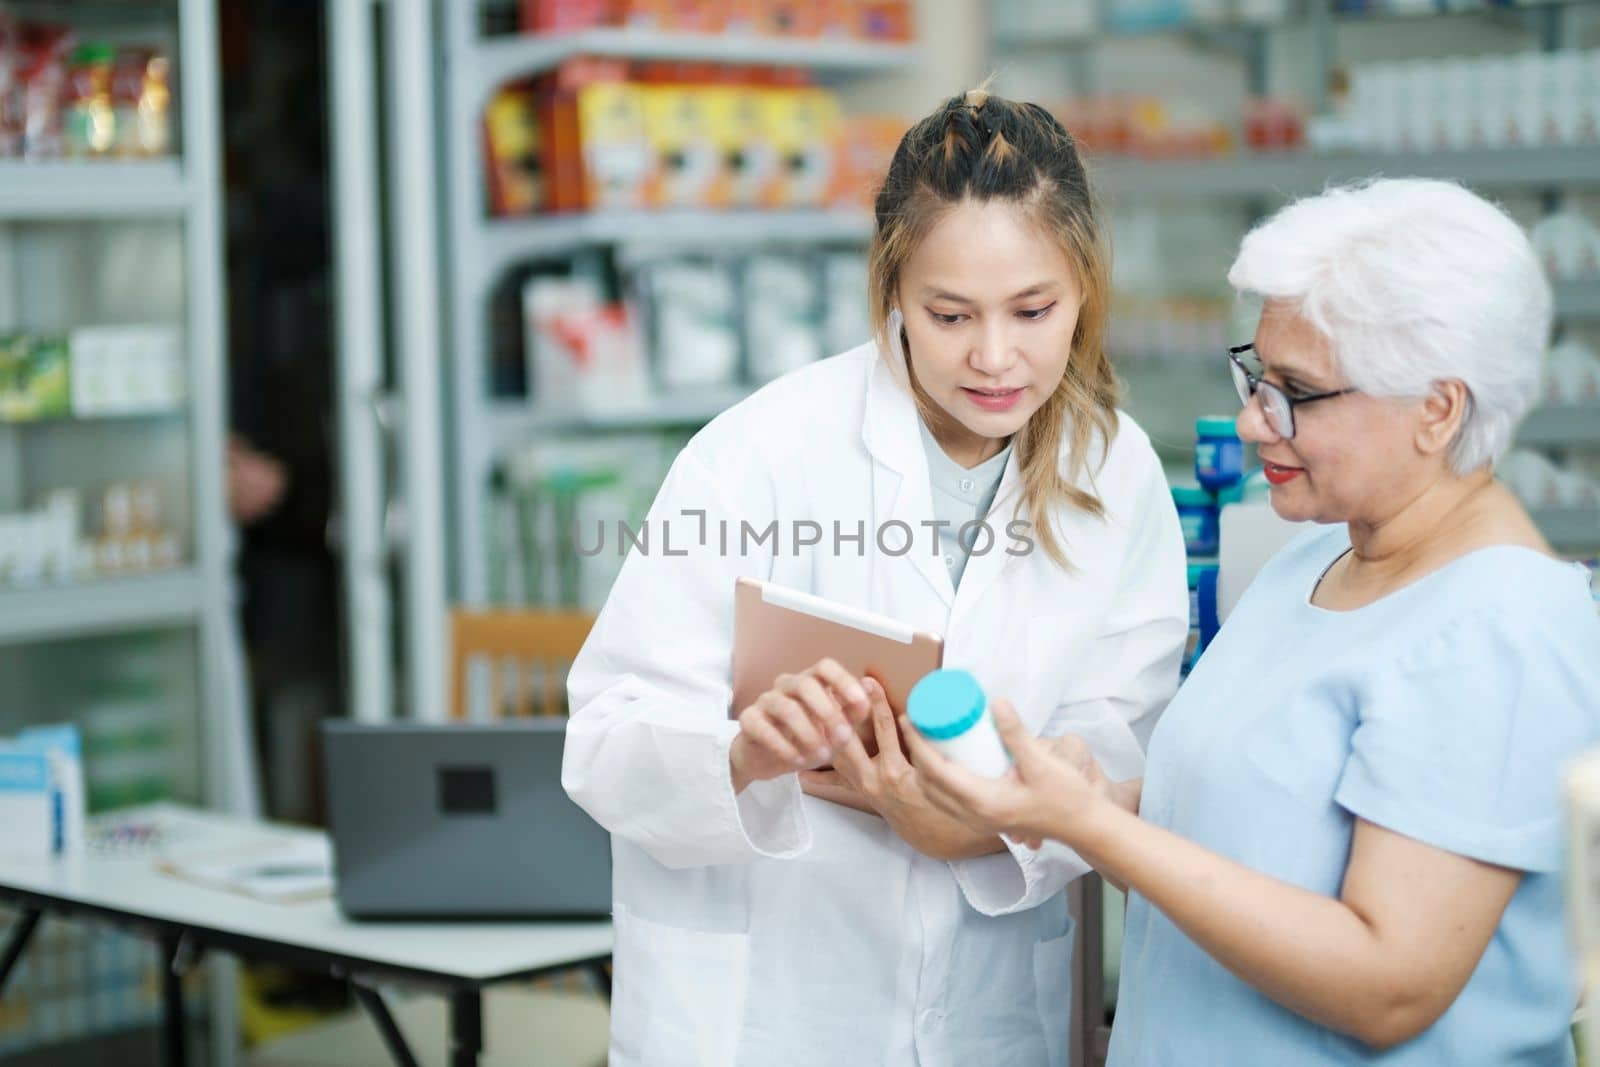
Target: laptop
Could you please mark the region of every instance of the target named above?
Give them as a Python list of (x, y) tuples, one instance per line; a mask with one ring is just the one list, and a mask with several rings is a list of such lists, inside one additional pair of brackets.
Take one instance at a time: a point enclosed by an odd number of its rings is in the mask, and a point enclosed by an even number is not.
[(323, 723), (324, 765), (338, 904), (352, 918), (433, 919), (586, 918), (611, 914), (610, 842), (608, 833), (567, 797), (560, 782), (566, 720), (553, 718), (486, 724), (363, 724), (334, 720)]

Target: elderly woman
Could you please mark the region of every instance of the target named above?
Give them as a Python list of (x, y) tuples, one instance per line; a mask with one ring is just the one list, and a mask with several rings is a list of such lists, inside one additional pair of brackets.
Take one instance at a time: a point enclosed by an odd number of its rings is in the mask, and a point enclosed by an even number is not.
[(1559, 774), (1569, 757), (1600, 739), (1600, 627), (1582, 566), (1557, 559), (1517, 501), (1492, 476), (1534, 394), (1551, 315), (1549, 291), (1525, 236), (1504, 213), (1455, 184), (1406, 179), (1339, 189), (1290, 205), (1247, 236), (1229, 279), (1264, 302), (1254, 340), (1227, 357), (1244, 406), (1238, 429), (1258, 446), (1279, 515), (1328, 525), (1300, 537), (1262, 570), (1155, 730), (1143, 781), (1108, 782), (1083, 744), (1035, 741), (998, 700), (996, 717), (1017, 764), (1005, 779), (983, 780), (948, 762), (906, 726), (907, 740), (931, 798), (975, 828), (1002, 830), (1030, 845), (1049, 837), (1067, 844), (1130, 894), (1111, 1065), (1570, 1064), (1574, 981), (1561, 918)]

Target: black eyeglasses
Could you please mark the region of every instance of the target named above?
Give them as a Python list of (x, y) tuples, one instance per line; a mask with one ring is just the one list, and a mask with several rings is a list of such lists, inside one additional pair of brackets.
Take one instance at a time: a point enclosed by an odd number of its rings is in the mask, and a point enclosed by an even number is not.
[(1281, 439), (1292, 439), (1295, 433), (1294, 409), (1298, 406), (1321, 400), (1328, 399), (1359, 391), (1352, 388), (1300, 396), (1291, 396), (1280, 387), (1251, 372), (1239, 357), (1254, 350), (1254, 344), (1245, 344), (1228, 348), (1229, 370), (1242, 405), (1248, 406), (1252, 396), (1259, 395), (1263, 412), (1270, 426)]

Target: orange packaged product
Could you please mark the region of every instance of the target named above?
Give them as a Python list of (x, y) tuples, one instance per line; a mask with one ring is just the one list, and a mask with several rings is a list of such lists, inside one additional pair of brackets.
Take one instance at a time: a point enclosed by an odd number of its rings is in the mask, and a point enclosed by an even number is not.
[(835, 177), (826, 200), (827, 207), (843, 210), (871, 210), (877, 192), (909, 124), (904, 117), (885, 115), (854, 115), (843, 118), (838, 127)]
[(837, 98), (829, 91), (816, 89), (776, 89), (760, 91), (760, 108), (763, 126), (772, 142), (779, 164), (774, 180), (768, 186), (762, 199), (763, 206), (777, 208), (810, 207), (820, 205), (825, 199), (835, 178), (839, 108)]
[(611, 20), (614, 24), (625, 27), (658, 31), (666, 28), (668, 21), (668, 8), (672, 5), (666, 0), (614, 0), (611, 13)]
[(910, 41), (914, 34), (914, 21), (910, 0), (859, 0), (859, 18), (862, 36), (869, 39), (898, 42)]
[(582, 210), (586, 205), (585, 177), (578, 111), (578, 92), (586, 85), (598, 82), (620, 82), (626, 80), (628, 69), (626, 62), (610, 59), (578, 58), (566, 62), (539, 81), (536, 93), (538, 119), (543, 147), (546, 210), (561, 212)]
[(646, 207), (646, 195), (655, 179), (656, 162), (645, 124), (642, 87), (624, 82), (599, 82), (582, 86), (577, 93), (577, 121), (582, 163), (582, 206), (587, 210), (632, 209)]
[(531, 85), (511, 85), (498, 90), (484, 111), (484, 133), (490, 212), (497, 216), (515, 216), (536, 212), (544, 206), (544, 182), (541, 141), (535, 91)]
[(710, 196), (713, 206), (747, 208), (761, 205), (777, 181), (780, 165), (777, 146), (764, 119), (762, 100), (765, 90), (747, 86), (714, 86), (704, 90), (712, 135), (721, 159), (721, 181), (712, 187)]
[(724, 157), (714, 130), (710, 99), (714, 87), (658, 85), (638, 87), (644, 122), (653, 156), (645, 197), (648, 207), (679, 208), (717, 206), (727, 198), (723, 170)]
[(814, 37), (821, 31), (818, 7), (814, 0), (764, 0), (756, 12), (757, 32), (777, 36)]
[(826, 37), (848, 39), (861, 37), (865, 35), (861, 17), (862, 13), (860, 0), (815, 0), (818, 33)]
[(727, 25), (727, 4), (721, 0), (663, 0), (664, 14), (664, 28), (672, 32), (695, 33), (720, 33)]
[(608, 24), (612, 0), (520, 0), (519, 23), (524, 33), (568, 32)]

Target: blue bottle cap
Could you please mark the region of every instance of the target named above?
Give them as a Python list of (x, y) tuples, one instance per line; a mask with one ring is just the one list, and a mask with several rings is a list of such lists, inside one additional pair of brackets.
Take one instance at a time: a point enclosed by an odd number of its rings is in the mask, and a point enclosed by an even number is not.
[(1214, 416), (1201, 416), (1196, 419), (1196, 432), (1199, 437), (1237, 437), (1236, 421), (1234, 417)]
[(974, 677), (966, 671), (958, 669), (942, 669), (928, 673), (913, 687), (908, 699), (907, 709), (911, 723), (925, 736), (938, 741), (961, 736), (978, 721), (987, 705), (984, 693)]

